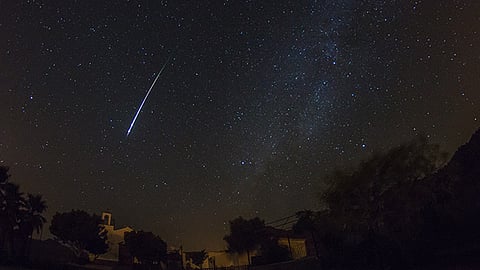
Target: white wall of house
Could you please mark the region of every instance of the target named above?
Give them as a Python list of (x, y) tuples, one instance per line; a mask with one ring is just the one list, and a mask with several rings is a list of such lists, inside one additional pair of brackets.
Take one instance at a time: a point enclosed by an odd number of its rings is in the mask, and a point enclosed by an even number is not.
[(119, 228), (121, 229), (115, 229), (111, 222), (112, 221), (112, 217), (110, 213), (105, 213), (105, 211), (102, 215), (102, 219), (105, 221), (104, 228), (107, 232), (107, 242), (109, 246), (107, 253), (103, 254), (98, 257), (99, 259), (113, 261), (118, 262), (119, 258), (119, 244), (124, 242), (125, 233), (133, 231), (133, 229), (129, 227)]

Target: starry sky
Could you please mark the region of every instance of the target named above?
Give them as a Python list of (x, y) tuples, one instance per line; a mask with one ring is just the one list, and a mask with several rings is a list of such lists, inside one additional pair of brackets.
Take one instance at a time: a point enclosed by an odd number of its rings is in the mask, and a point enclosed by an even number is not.
[[(11, 166), (12, 181), (19, 183), (23, 191), (42, 194), (49, 204), (48, 219), (56, 212), (81, 209), (91, 212), (111, 211), (117, 224), (155, 232), (174, 246), (182, 245), (187, 249), (224, 249), (223, 237), (228, 231), (228, 221), (240, 215), (247, 217), (259, 216), (267, 221), (290, 215), (299, 210), (318, 208), (317, 193), (326, 174), (334, 169), (353, 166), (373, 153), (389, 149), (422, 133), (451, 153), (479, 127), (480, 105), (480, 2), (475, 0), (371, 1), (362, 0), (236, 1), (31, 1), (0, 1), (0, 165)], [(126, 132), (148, 89), (165, 62), (165, 68), (148, 98), (129, 136)]]

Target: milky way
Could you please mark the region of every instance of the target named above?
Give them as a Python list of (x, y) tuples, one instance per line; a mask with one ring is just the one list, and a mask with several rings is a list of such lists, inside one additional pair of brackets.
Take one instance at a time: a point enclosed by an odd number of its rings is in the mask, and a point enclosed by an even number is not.
[[(337, 168), (351, 167), (375, 152), (386, 150), (422, 133), (451, 153), (478, 128), (480, 71), (480, 1), (352, 1), (160, 1), (145, 3), (139, 1), (85, 2), (1, 1), (0, 9), (0, 164), (11, 166), (12, 180), (21, 184), (23, 191), (43, 194), (49, 205), (47, 216), (74, 208), (97, 212), (110, 209), (118, 224), (153, 231), (173, 245), (182, 245), (188, 249), (221, 249), (229, 220), (239, 215), (271, 220), (290, 215), (298, 210), (318, 208), (318, 194), (325, 174)], [(138, 100), (156, 73), (170, 55), (174, 55), (154, 87), (162, 91), (152, 91), (131, 136), (125, 138), (134, 111), (139, 110)]]

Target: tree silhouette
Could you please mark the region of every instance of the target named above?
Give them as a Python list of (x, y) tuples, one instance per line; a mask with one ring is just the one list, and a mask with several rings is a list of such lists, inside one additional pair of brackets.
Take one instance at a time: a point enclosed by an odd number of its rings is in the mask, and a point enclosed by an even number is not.
[(401, 211), (415, 210), (414, 200), (404, 201), (406, 194), (401, 192), (408, 192), (408, 188), (415, 184), (426, 176), (437, 170), (446, 160), (446, 155), (442, 153), (437, 145), (429, 144), (424, 138), (418, 138), (408, 143), (395, 148), (382, 155), (377, 155), (363, 163), (353, 172), (344, 172), (338, 171), (333, 175), (331, 188), (325, 193), (323, 198), (329, 210), (345, 223), (349, 223), (357, 228), (363, 228), (376, 231), (382, 230), (391, 217), (390, 213), (396, 215)]
[(26, 211), (24, 220), (28, 222), (29, 229), (31, 235), (35, 231), (39, 234), (43, 226), (46, 221), (45, 217), (42, 216), (43, 212), (47, 209), (47, 206), (45, 200), (43, 200), (42, 195), (36, 194), (38, 195), (27, 194), (27, 197), (25, 205)]
[[(42, 214), (46, 209), (46, 204), (41, 195), (34, 195), (28, 194), (25, 197), (20, 190), (20, 186), (9, 181), (10, 175), (8, 174), (9, 168), (5, 166), (0, 166), (0, 254), (5, 255), (16, 260), (17, 255), (21, 255), (20, 260), (26, 253), (27, 246), (31, 241), (31, 237), (34, 230), (38, 232), (46, 221)], [(17, 251), (21, 251), (21, 254), (16, 254)]]
[(43, 226), (46, 221), (45, 217), (42, 216), (43, 212), (47, 209), (47, 206), (41, 195), (36, 195), (28, 194), (24, 201), (24, 207), (21, 212), (20, 222), (19, 227), (19, 231), (21, 236), (24, 240), (23, 246), (22, 255), (27, 255), (26, 252), (28, 251), (31, 244), (32, 236), (35, 230), (37, 234), (42, 230)]
[(315, 254), (317, 257), (319, 256), (317, 240), (317, 234), (318, 234), (316, 217), (316, 213), (310, 210), (303, 210), (305, 211), (300, 211), (296, 213), (297, 218), (298, 218), (297, 222), (293, 225), (293, 231), (299, 233), (307, 232), (310, 233), (314, 246), (315, 250)]
[(132, 256), (136, 258), (140, 263), (144, 265), (148, 268), (152, 268), (155, 264), (160, 266), (162, 269), (161, 262), (166, 262), (167, 245), (160, 237), (155, 235), (151, 232), (137, 231), (133, 231), (131, 232), (125, 233), (125, 244), (129, 251)]
[[(335, 171), (330, 177), (331, 185), (321, 194), (321, 203), (327, 207), (326, 211), (322, 213), (322, 219), (327, 220), (326, 224), (334, 225), (328, 228), (332, 231), (323, 236), (333, 237), (323, 241), (330, 243), (330, 251), (347, 253), (351, 251), (351, 260), (346, 259), (345, 255), (337, 257), (341, 260), (353, 262), (358, 264), (367, 262), (373, 264), (372, 268), (384, 268), (387, 261), (401, 260), (402, 254), (408, 254), (412, 246), (410, 239), (414, 239), (418, 234), (416, 229), (422, 221), (423, 210), (428, 196), (432, 196), (431, 190), (426, 185), (424, 179), (436, 171), (445, 163), (447, 155), (439, 150), (438, 145), (429, 144), (425, 138), (417, 138), (382, 154), (375, 155), (352, 170)], [(304, 223), (309, 220), (304, 218), (299, 220)]]
[(256, 265), (265, 264), (269, 264), (281, 262), (291, 260), (290, 252), (288, 248), (285, 247), (278, 244), (278, 239), (274, 237), (270, 237), (272, 238), (265, 239), (260, 245), (259, 249), (261, 256), (255, 258), (259, 259), (255, 262)]
[(240, 253), (247, 252), (248, 262), (250, 266), (251, 263), (250, 256), (250, 252), (254, 249), (259, 247), (266, 239), (266, 234), (265, 225), (264, 221), (257, 217), (247, 220), (241, 217), (239, 217), (229, 222), (230, 224), (230, 234), (225, 236), (224, 239), (227, 242), (229, 250), (235, 252)]
[(13, 257), (15, 254), (15, 243), (14, 238), (16, 233), (18, 232), (21, 212), (24, 203), (23, 196), (18, 185), (8, 181), (10, 176), (8, 173), (9, 168), (4, 166), (0, 166), (0, 248), (5, 254), (5, 249), (8, 256)]
[(91, 215), (84, 211), (78, 210), (72, 210), (71, 212), (61, 213), (57, 213), (53, 216), (50, 227), (50, 232), (61, 242), (69, 246), (77, 257), (77, 258), (81, 258), (85, 253), (87, 251), (97, 256), (108, 251), (107, 234), (102, 225), (102, 221), (101, 217), (95, 214)]
[(200, 269), (202, 269), (203, 263), (208, 257), (208, 253), (204, 250), (202, 250), (198, 252), (191, 252), (190, 251), (189, 256), (192, 260), (192, 263), (200, 267)]

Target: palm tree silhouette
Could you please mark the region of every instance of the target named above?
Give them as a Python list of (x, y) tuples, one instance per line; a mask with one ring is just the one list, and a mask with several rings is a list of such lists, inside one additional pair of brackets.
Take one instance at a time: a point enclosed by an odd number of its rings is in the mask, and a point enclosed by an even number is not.
[(19, 224), (20, 234), (24, 241), (22, 255), (28, 256), (27, 251), (29, 251), (31, 246), (32, 238), (34, 230), (38, 234), (40, 233), (46, 220), (42, 215), (47, 208), (46, 202), (43, 199), (41, 195), (37, 195), (27, 194), (27, 196), (24, 200), (24, 205), (21, 217)]
[[(10, 175), (8, 174), (9, 168), (5, 166), (0, 166), (0, 256), (6, 255), (14, 259), (18, 249), (14, 246), (18, 242), (23, 242), (22, 251), (21, 255), (26, 255), (26, 249), (30, 246), (32, 237), (34, 231), (40, 232), (46, 220), (42, 215), (47, 208), (46, 204), (41, 195), (36, 195), (28, 194), (25, 196), (20, 190), (19, 185), (9, 182)], [(24, 240), (22, 241), (15, 241), (17, 240)]]

